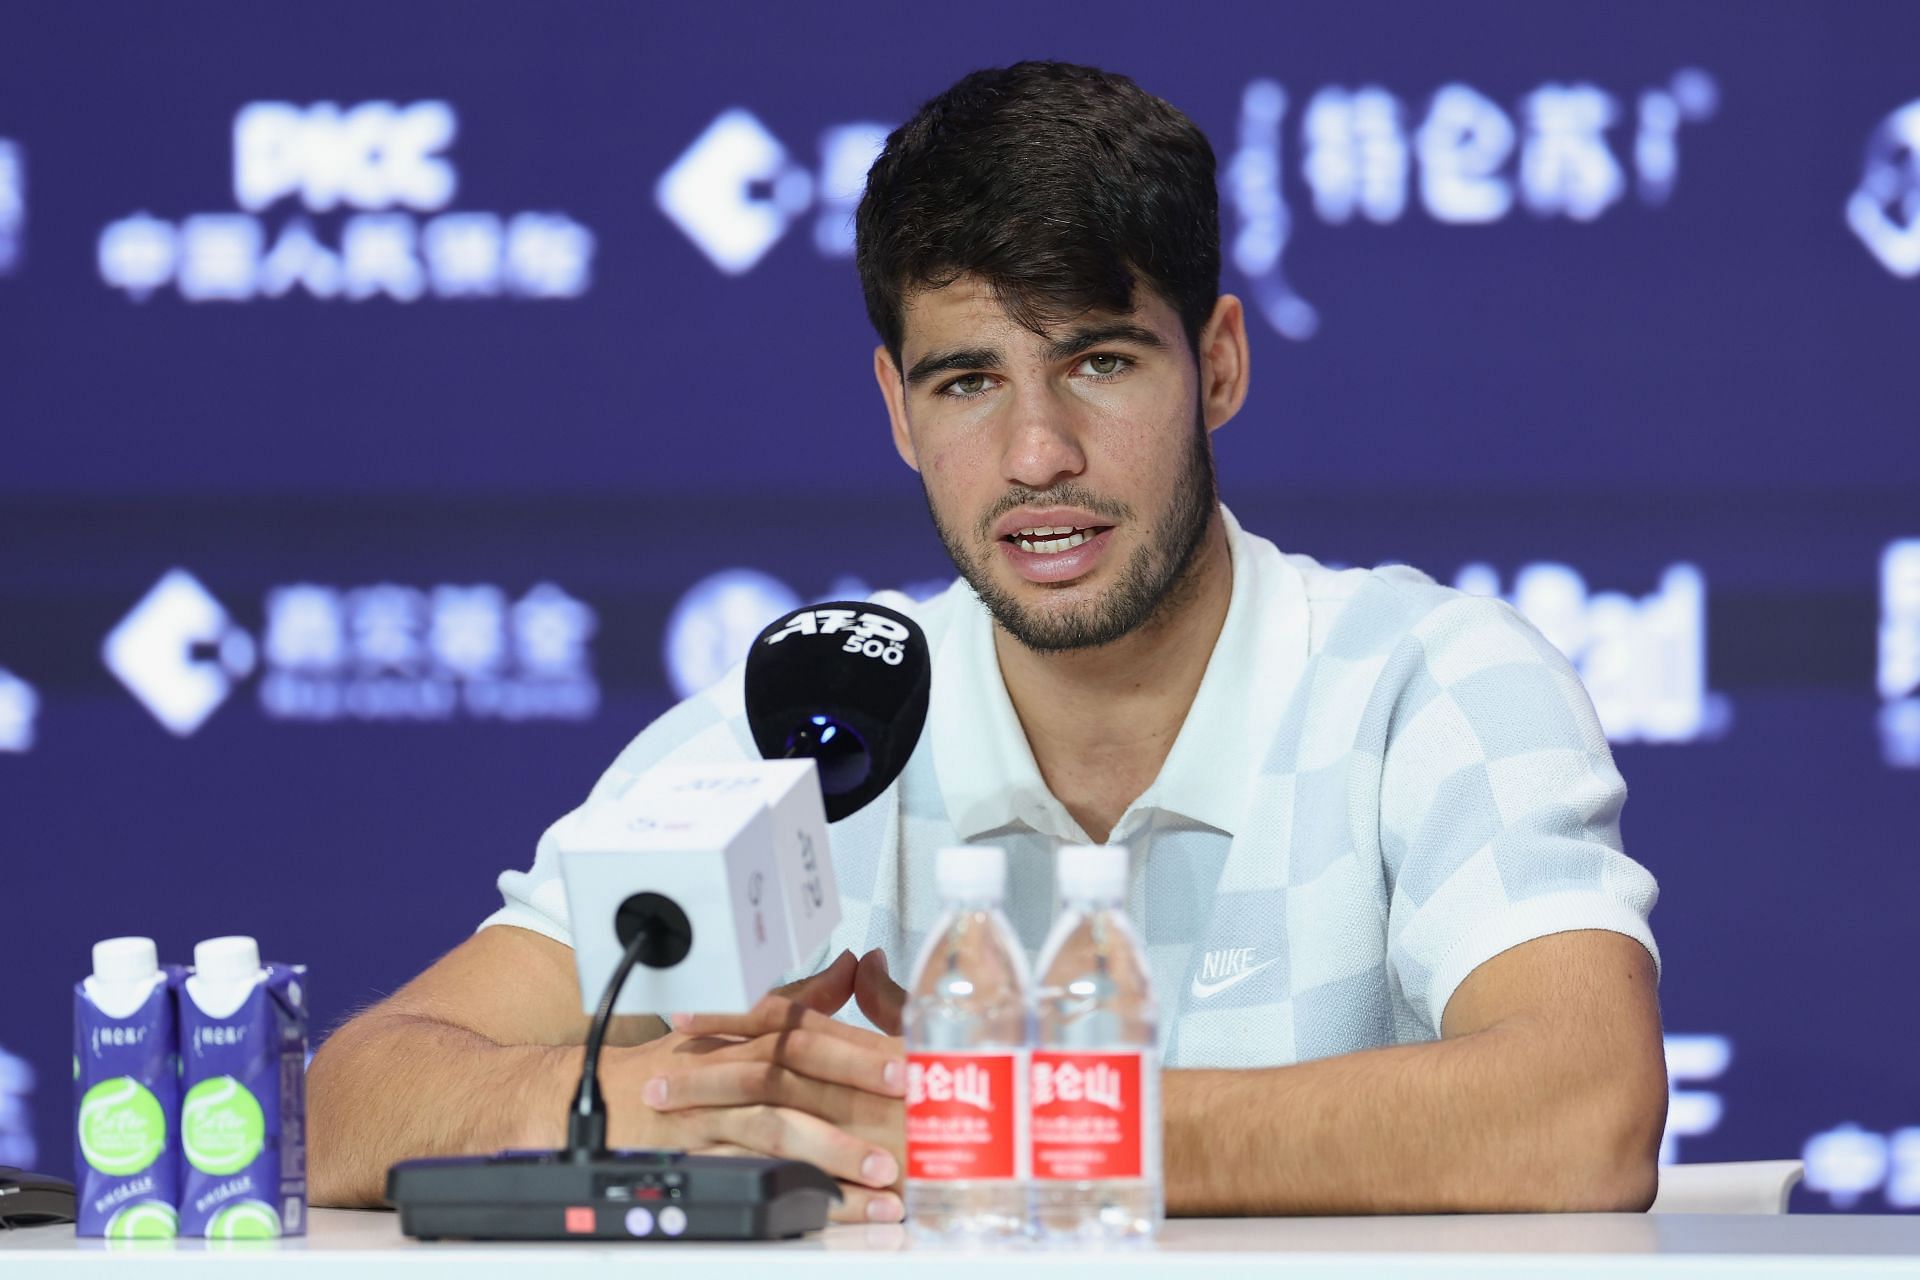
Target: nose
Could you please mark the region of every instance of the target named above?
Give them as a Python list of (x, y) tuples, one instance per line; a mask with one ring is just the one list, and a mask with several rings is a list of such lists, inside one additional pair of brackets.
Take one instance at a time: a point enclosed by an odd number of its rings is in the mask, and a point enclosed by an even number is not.
[(1076, 426), (1067, 407), (1046, 387), (1030, 387), (1015, 395), (1002, 456), (1003, 476), (1009, 483), (1041, 491), (1085, 471), (1086, 458)]

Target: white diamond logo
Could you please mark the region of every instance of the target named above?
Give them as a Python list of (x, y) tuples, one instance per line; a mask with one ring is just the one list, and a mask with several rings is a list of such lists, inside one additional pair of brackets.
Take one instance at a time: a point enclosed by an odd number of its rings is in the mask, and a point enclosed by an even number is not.
[(107, 636), (101, 652), (105, 664), (169, 731), (183, 737), (194, 733), (231, 692), (233, 682), (252, 671), (256, 650), (251, 636), (235, 627), (226, 611), (198, 580), (181, 568), (170, 570)]
[(790, 163), (786, 149), (750, 111), (735, 107), (718, 116), (659, 179), (654, 193), (659, 207), (720, 270), (734, 276), (752, 269), (782, 236), (793, 218), (805, 210), (813, 198), (813, 179), (807, 171)]

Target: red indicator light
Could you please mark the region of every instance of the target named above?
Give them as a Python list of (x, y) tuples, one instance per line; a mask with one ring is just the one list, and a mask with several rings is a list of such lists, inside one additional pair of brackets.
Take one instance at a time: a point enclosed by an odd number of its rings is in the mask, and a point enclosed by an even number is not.
[(595, 1213), (592, 1207), (573, 1206), (565, 1209), (565, 1230), (570, 1233), (592, 1234), (595, 1230)]
[(633, 1189), (634, 1198), (638, 1200), (654, 1201), (662, 1198), (662, 1189), (655, 1186), (640, 1186)]

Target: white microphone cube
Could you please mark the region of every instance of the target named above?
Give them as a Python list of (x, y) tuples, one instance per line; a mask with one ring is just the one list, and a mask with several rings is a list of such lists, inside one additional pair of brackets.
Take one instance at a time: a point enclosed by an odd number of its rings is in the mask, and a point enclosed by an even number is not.
[(650, 892), (670, 898), (685, 912), (692, 929), (692, 946), (685, 958), (665, 970), (636, 965), (615, 1005), (615, 1013), (744, 1012), (827, 939), (841, 917), (814, 763), (796, 759), (656, 769), (642, 776), (627, 791), (577, 812), (553, 831), (565, 884), (583, 1007), (591, 1013), (625, 949), (614, 924), (621, 905), (632, 895)]
[(772, 815), (761, 802), (710, 798), (706, 803), (654, 804), (639, 812), (624, 803), (606, 805), (557, 831), (584, 1011), (593, 1011), (624, 950), (615, 922), (620, 906), (632, 895), (651, 892), (673, 899), (691, 924), (692, 947), (680, 962), (662, 970), (637, 963), (616, 1003), (616, 1014), (746, 1011), (779, 980), (792, 961), (775, 858)]
[(790, 966), (797, 965), (826, 943), (842, 917), (816, 766), (811, 759), (790, 759), (653, 770), (639, 779), (624, 799), (641, 807), (678, 807), (683, 800), (698, 803), (704, 798), (757, 799), (772, 814), (774, 855), (784, 889), (780, 896), (793, 949)]

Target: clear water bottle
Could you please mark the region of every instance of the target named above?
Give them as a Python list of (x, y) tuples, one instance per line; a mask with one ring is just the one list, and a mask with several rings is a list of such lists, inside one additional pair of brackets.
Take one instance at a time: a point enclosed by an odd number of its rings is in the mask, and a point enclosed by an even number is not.
[(1071, 846), (1060, 849), (1056, 867), (1061, 908), (1040, 958), (1036, 998), (1036, 1037), (1031, 1069), (1031, 1160), (1036, 1228), (1043, 1238), (1078, 1243), (1121, 1242), (1151, 1238), (1164, 1217), (1157, 1012), (1145, 950), (1123, 910), (1128, 874), (1128, 850), (1119, 846)]
[(1025, 1094), (1031, 1041), (1030, 980), (1023, 951), (1002, 911), (1006, 881), (1005, 852), (996, 846), (941, 848), (936, 859), (936, 879), (946, 908), (918, 956), (902, 1017), (908, 1069), (906, 1113), (907, 1145), (906, 1213), (910, 1228), (921, 1238), (962, 1243), (1024, 1237), (1029, 1223)]

